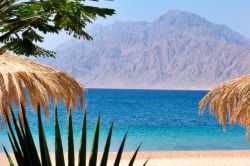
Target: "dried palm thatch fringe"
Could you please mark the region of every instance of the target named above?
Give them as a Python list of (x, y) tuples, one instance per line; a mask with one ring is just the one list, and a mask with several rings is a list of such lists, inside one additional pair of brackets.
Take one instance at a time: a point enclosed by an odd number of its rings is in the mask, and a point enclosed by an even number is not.
[(232, 127), (233, 124), (238, 124), (244, 126), (247, 130), (246, 134), (247, 136), (247, 140), (250, 140), (250, 75), (247, 75), (240, 77), (230, 81), (224, 83), (212, 90), (200, 101), (199, 105), (200, 113), (203, 114), (206, 108), (206, 106), (210, 101), (209, 107), (211, 115), (215, 115), (224, 128), (226, 128), (227, 117), (228, 118), (229, 123)]
[(7, 114), (10, 114), (10, 106), (13, 100), (16, 105), (20, 109), (22, 104), (26, 109), (26, 98), (25, 93), (23, 87), (26, 86), (32, 106), (34, 110), (37, 110), (38, 101), (44, 111), (47, 117), (49, 113), (48, 103), (50, 99), (56, 105), (61, 99), (65, 103), (68, 111), (72, 106), (75, 108), (77, 107), (77, 99), (79, 98), (80, 103), (80, 107), (83, 108), (84, 101), (83, 97), (83, 93), (84, 89), (75, 79), (68, 74), (62, 71), (54, 69), (54, 68), (47, 66), (19, 57), (10, 55), (9, 53), (5, 53), (0, 56), (0, 115), (2, 116), (3, 122), (6, 120), (4, 110)]

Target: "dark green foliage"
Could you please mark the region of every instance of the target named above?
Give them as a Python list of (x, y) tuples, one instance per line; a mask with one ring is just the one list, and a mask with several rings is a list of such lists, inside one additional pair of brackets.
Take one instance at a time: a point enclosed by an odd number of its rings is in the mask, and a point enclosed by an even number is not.
[(101, 8), (90, 6), (84, 5), (84, 0), (36, 0), (38, 1), (25, 0), (21, 2), (17, 2), (17, 0), (4, 0), (0, 2), (0, 33), (1, 31), (0, 41), (3, 45), (0, 49), (1, 52), (8, 50), (12, 51), (19, 55), (34, 56), (53, 56), (55, 52), (44, 49), (39, 46), (35, 43), (44, 41), (44, 35), (48, 33), (54, 33), (56, 34), (63, 30), (68, 34), (76, 38), (81, 38), (85, 39), (90, 40), (92, 39), (90, 35), (83, 30), (89, 22), (90, 23), (98, 17), (96, 16), (105, 17), (111, 15), (115, 13), (113, 9)]
[[(40, 154), (40, 159), (33, 139), (27, 119), (25, 115), (25, 111), (23, 106), (21, 112), (22, 122), (17, 120), (12, 110), (11, 111), (11, 115), (6, 115), (6, 117), (9, 129), (8, 137), (17, 163), (20, 166), (51, 166), (51, 161), (45, 135), (44, 133), (43, 124), (41, 116), (40, 106), (38, 106), (38, 126), (39, 136)], [(57, 166), (61, 166), (65, 165), (64, 157), (63, 152), (63, 148), (58, 120), (57, 107), (55, 109), (55, 148), (56, 158), (55, 163)], [(80, 166), (85, 166), (87, 160), (86, 156), (87, 132), (87, 116), (85, 111), (83, 122), (82, 129), (80, 146), (78, 159), (79, 163), (77, 164)], [(99, 114), (96, 124), (93, 139), (92, 150), (91, 148), (89, 163), (90, 166), (95, 166), (97, 162), (98, 146), (99, 139), (100, 121), (100, 116)], [(74, 153), (73, 128), (72, 121), (72, 113), (70, 110), (69, 114), (68, 129), (68, 155), (69, 157), (68, 162), (70, 166), (75, 166)], [(106, 166), (107, 164), (112, 134), (113, 126), (112, 122), (109, 132), (104, 150), (103, 156), (101, 162), (100, 166)], [(119, 149), (114, 165), (117, 166), (119, 165), (127, 136), (127, 132), (126, 132)], [(10, 166), (13, 166), (13, 161), (9, 155), (6, 149), (3, 147), (7, 158), (9, 162)], [(139, 150), (140, 145), (135, 152), (131, 160), (129, 165), (133, 165), (134, 161)], [(14, 128), (12, 126), (11, 117), (13, 122)]]

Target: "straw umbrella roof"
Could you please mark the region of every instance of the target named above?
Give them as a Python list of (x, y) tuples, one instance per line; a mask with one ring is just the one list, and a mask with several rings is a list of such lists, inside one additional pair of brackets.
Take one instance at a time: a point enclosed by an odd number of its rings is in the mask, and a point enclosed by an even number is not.
[(246, 135), (247, 133), (247, 139), (250, 140), (250, 75), (246, 75), (229, 81), (222, 84), (217, 87), (209, 92), (200, 102), (199, 105), (200, 113), (203, 114), (209, 102), (209, 109), (211, 114), (216, 116), (219, 121), (221, 122), (223, 127), (225, 128), (226, 126), (227, 120), (231, 126), (234, 124), (238, 124), (244, 126), (247, 130)]
[(26, 87), (30, 100), (32, 106), (35, 111), (38, 104), (38, 101), (46, 116), (49, 114), (49, 110), (48, 106), (49, 100), (56, 104), (62, 99), (66, 106), (68, 111), (73, 105), (76, 109), (78, 97), (79, 98), (81, 109), (83, 106), (83, 87), (72, 77), (68, 74), (60, 70), (55, 69), (51, 67), (34, 62), (34, 61), (11, 55), (9, 53), (5, 53), (0, 56), (0, 114), (4, 118), (4, 111), (9, 114), (10, 105), (13, 101), (20, 109), (22, 104), (26, 109), (26, 98), (25, 91), (23, 87)]

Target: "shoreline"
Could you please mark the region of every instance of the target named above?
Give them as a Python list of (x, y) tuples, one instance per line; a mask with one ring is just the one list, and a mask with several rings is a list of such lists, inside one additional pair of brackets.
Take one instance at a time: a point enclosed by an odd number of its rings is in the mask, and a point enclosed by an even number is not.
[[(207, 151), (140, 151), (137, 155), (134, 165), (141, 165), (148, 159), (150, 159), (147, 165), (152, 166), (163, 166), (167, 165), (184, 166), (192, 166), (196, 165), (211, 166), (219, 166), (223, 165), (231, 166), (250, 165), (250, 150), (211, 150)], [(124, 152), (122, 156), (121, 166), (128, 164), (134, 152)], [(2, 166), (9, 165), (4, 153), (0, 153), (0, 165)], [(108, 165), (112, 165), (114, 162), (116, 156), (116, 152), (110, 152)], [(55, 153), (50, 153), (51, 158), (53, 163), (55, 160)], [(100, 162), (103, 153), (98, 153), (98, 162)], [(75, 158), (78, 158), (78, 153), (75, 153)], [(13, 153), (11, 153), (12, 160), (14, 158)], [(67, 153), (63, 156), (67, 159)], [(89, 152), (86, 156), (89, 157)], [(77, 164), (77, 159), (76, 162)]]
[(188, 89), (180, 88), (165, 88), (167, 89), (163, 88), (136, 88), (120, 87), (115, 88), (117, 87), (85, 87), (86, 90), (91, 89), (106, 90), (143, 90), (147, 91), (145, 90), (152, 91), (209, 91), (213, 88), (202, 89), (204, 88), (198, 89), (200, 88), (189, 88), (191, 89), (187, 88)]

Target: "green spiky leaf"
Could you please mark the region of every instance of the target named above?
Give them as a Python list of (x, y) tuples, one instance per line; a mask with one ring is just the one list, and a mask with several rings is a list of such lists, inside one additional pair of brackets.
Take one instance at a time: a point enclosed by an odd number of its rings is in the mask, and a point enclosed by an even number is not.
[(127, 135), (127, 131), (126, 133), (119, 148), (115, 161), (114, 166), (119, 166), (121, 159), (122, 154), (124, 147)]
[(73, 166), (75, 165), (74, 156), (74, 147), (73, 132), (72, 117), (72, 113), (71, 108), (69, 112), (68, 123), (68, 166)]
[(145, 166), (146, 166), (149, 160), (150, 159), (146, 160), (146, 162), (142, 165)]
[(64, 158), (63, 149), (61, 137), (59, 124), (58, 120), (57, 105), (55, 108), (55, 154), (56, 162), (56, 166), (63, 166), (65, 165)]
[(113, 126), (114, 122), (112, 122), (109, 132), (105, 146), (103, 155), (100, 166), (106, 166), (107, 164), (109, 151), (110, 147), (112, 134)]
[(138, 152), (140, 148), (141, 144), (140, 144), (136, 150), (133, 156), (130, 161), (129, 166), (133, 166), (135, 160)]
[[(43, 126), (41, 115), (40, 105), (38, 105), (38, 123), (39, 139), (41, 158), (41, 163), (40, 161), (36, 149), (30, 128), (26, 117), (24, 108), (22, 108), (22, 124), (21, 122), (21, 118), (19, 115), (19, 125), (18, 123), (12, 109), (11, 109), (10, 113), (13, 119), (14, 129), (11, 125), (10, 119), (6, 112), (6, 116), (9, 129), (8, 137), (12, 147), (16, 161), (19, 166), (38, 166), (45, 165), (51, 166), (51, 161), (45, 136)], [(57, 106), (55, 109), (55, 127), (56, 155), (57, 165), (64, 165), (65, 161), (64, 161), (62, 144), (57, 111)], [(100, 128), (100, 113), (96, 122), (93, 139), (90, 157), (89, 166), (96, 166), (97, 162), (99, 134)], [(86, 146), (87, 142), (86, 138), (87, 128), (87, 116), (85, 111), (82, 129), (82, 135), (79, 153), (79, 166), (83, 166), (86, 165)], [(69, 156), (69, 165), (74, 166), (74, 152), (73, 131), (72, 116), (72, 112), (70, 109), (68, 120), (68, 136), (69, 144), (68, 142)], [(107, 165), (109, 151), (110, 147), (113, 128), (113, 122), (112, 122), (107, 138), (102, 159), (100, 165), (105, 166)], [(128, 132), (127, 131), (122, 141), (117, 154), (114, 165), (118, 166), (120, 163)], [(131, 160), (130, 161), (129, 166), (133, 165), (137, 154), (139, 150), (140, 145), (136, 150)], [(9, 160), (10, 164), (12, 164), (7, 152), (5, 150), (6, 156)], [(148, 160), (143, 164), (146, 165)], [(29, 160), (31, 156), (32, 161)], [(16, 133), (13, 132), (16, 131)]]
[(40, 151), (41, 155), (41, 159), (42, 165), (50, 166), (52, 165), (51, 162), (50, 158), (47, 144), (45, 136), (42, 122), (41, 115), (40, 105), (38, 105), (38, 125), (39, 137)]
[(5, 117), (6, 115), (7, 122), (9, 129), (9, 131), (8, 136), (12, 146), (12, 143), (13, 145), (12, 147), (14, 152), (15, 152), (15, 149), (17, 153), (16, 153), (18, 157), (15, 158), (20, 161), (21, 164), (24, 160), (24, 157), (20, 147), (17, 140), (15, 135), (13, 131), (13, 129), (11, 125), (9, 117), (5, 111)]
[(14, 166), (14, 164), (12, 160), (5, 147), (3, 146), (4, 151), (8, 160), (10, 166)]
[(93, 140), (91, 152), (89, 162), (89, 166), (96, 166), (97, 161), (98, 149), (99, 134), (100, 124), (100, 115), (99, 113), (95, 128)]
[(25, 113), (25, 109), (22, 104), (21, 108), (22, 114), (23, 124), (25, 132), (26, 139), (28, 147), (29, 150), (32, 158), (33, 164), (35, 164), (37, 166), (41, 166), (39, 156), (34, 142), (32, 134), (30, 130), (30, 129)]
[(21, 148), (25, 159), (26, 160), (25, 162), (29, 165), (33, 165), (32, 162), (33, 164), (30, 152), (28, 148), (27, 143), (25, 139), (25, 135), (23, 135), (24, 133), (22, 132), (24, 132), (22, 128), (21, 130), (22, 126), (20, 120), (19, 123), (20, 121), (19, 126), (17, 120), (13, 112), (12, 108), (10, 108), (13, 121), (13, 122), (15, 129), (20, 145)]
[(18, 162), (20, 166), (23, 166), (24, 164), (24, 158), (22, 152), (20, 150), (19, 145), (17, 145), (17, 149), (13, 142), (12, 137), (11, 139), (10, 133), (8, 133), (8, 137), (13, 151), (15, 156), (16, 161)]
[(88, 124), (86, 124), (87, 114), (85, 110), (84, 117), (82, 128), (81, 138), (80, 145), (78, 160), (78, 166), (86, 166), (86, 150), (87, 140), (86, 135), (87, 129), (86, 125)]

